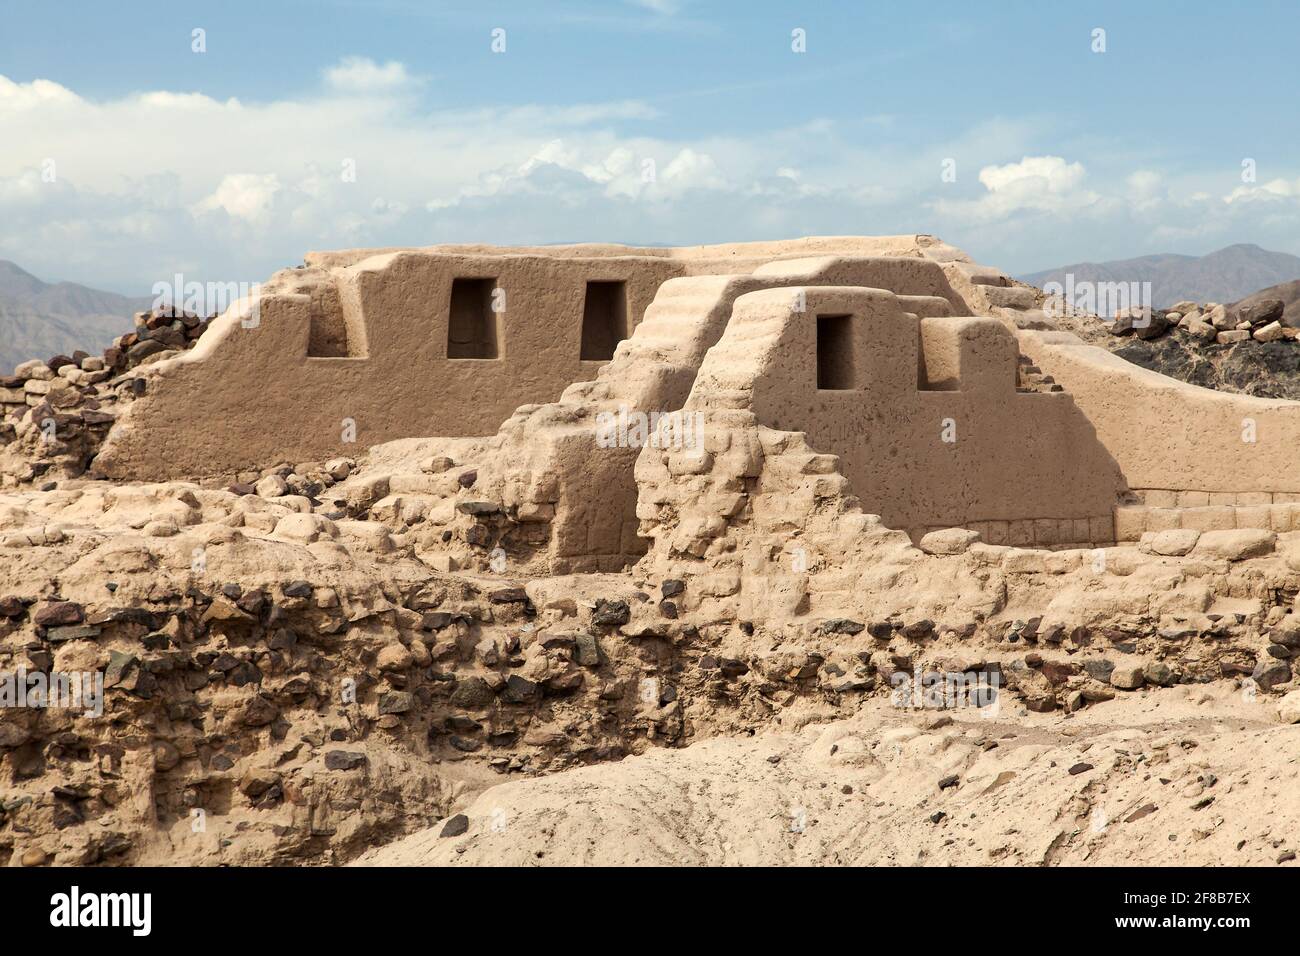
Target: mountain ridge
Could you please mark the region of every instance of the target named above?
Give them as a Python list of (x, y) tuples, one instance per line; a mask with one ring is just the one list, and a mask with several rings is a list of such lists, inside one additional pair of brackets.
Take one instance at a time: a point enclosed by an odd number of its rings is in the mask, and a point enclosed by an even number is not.
[(1241, 243), (1231, 245), (1199, 257), (1172, 253), (1159, 253), (1126, 259), (1097, 262), (1081, 262), (1017, 276), (1020, 280), (1040, 288), (1051, 281), (1065, 284), (1066, 275), (1073, 275), (1073, 282), (1151, 282), (1152, 304), (1158, 308), (1166, 308), (1181, 300), (1228, 303), (1238, 301), (1267, 288), (1300, 279), (1300, 257), (1264, 249), (1256, 244)]
[(147, 297), (132, 297), (96, 289), (69, 281), (45, 282), (12, 261), (0, 259), (0, 374), (7, 374), (19, 363), (32, 358), (47, 358), (60, 353), (69, 354), (78, 349), (93, 353), (102, 351), (114, 337), (132, 329), (132, 313), (148, 308), (152, 300)]

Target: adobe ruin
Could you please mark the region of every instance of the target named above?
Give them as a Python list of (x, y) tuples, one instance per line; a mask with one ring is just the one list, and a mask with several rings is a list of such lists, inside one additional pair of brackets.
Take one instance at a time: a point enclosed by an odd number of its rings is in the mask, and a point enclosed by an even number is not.
[[(0, 862), (338, 862), (429, 824), (493, 774), (512, 780), (782, 724), (877, 713), (900, 674), (996, 674), (1020, 721), (1122, 703), (1142, 688), (1219, 683), (1230, 714), (1300, 722), (1290, 655), (1300, 649), (1300, 487), (1296, 478), (1298, 404), (1208, 391), (1143, 371), (1052, 327), (1039, 294), (928, 236), (903, 236), (672, 250), (440, 248), (320, 254), (265, 286), (254, 329), (245, 303), (189, 339), (181, 317), (150, 317), (177, 345), (129, 361), (32, 367), (12, 405), (15, 437), (0, 453), (0, 667), (105, 674), (103, 717), (0, 712), (0, 764), (15, 784), (4, 809), (18, 825), (0, 843)], [(76, 418), (96, 430), (48, 460), (40, 423)], [(977, 772), (1000, 780), (1012, 756), (966, 743)], [(646, 432), (610, 436), (634, 415), (645, 415)], [(210, 812), (208, 833), (190, 828), (193, 807)], [(356, 422), (356, 443), (340, 442), (341, 419)]]

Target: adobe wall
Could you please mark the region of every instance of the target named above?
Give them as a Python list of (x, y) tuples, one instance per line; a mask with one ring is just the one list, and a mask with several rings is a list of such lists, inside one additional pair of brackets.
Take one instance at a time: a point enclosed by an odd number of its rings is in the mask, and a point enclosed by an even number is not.
[[(96, 461), (96, 470), (116, 478), (157, 478), (230, 473), (279, 461), (317, 460), (408, 435), (489, 435), (521, 404), (554, 400), (569, 383), (592, 378), (604, 362), (580, 360), (584, 292), (588, 281), (626, 282), (626, 322), (634, 328), (660, 285), (681, 270), (671, 261), (617, 257), (563, 259), (538, 256), (455, 256), (400, 253), (377, 257), (294, 284), (292, 274), (262, 291), (257, 327), (243, 327), (249, 303), (217, 319), (194, 351), (145, 369), (147, 393), (129, 405)], [(448, 358), (448, 327), (452, 285), (455, 278), (493, 279), (506, 298), (498, 317), (498, 358)], [(344, 433), (348, 422), (355, 422), (355, 435)]]
[[(845, 282), (895, 288), (905, 309), (922, 316), (949, 315), (954, 308), (952, 293), (938, 264), (921, 258), (851, 258), (821, 257), (759, 268), (753, 274), (678, 277), (662, 285), (642, 323), (595, 380), (569, 386), (558, 402), (520, 407), (480, 453), (456, 461), (457, 473), (473, 472), (475, 480), (470, 488), (436, 477), (397, 476), (391, 484), (406, 490), (381, 507), (424, 507), (426, 514), (447, 515), (439, 500), (450, 496), (483, 515), (476, 519), (454, 516), (450, 530), (457, 539), (473, 538), (479, 554), (500, 543), (515, 563), (541, 561), (550, 573), (620, 569), (643, 553), (646, 542), (638, 536), (634, 468), (641, 444), (601, 441), (602, 422), (681, 409), (708, 350), (724, 334), (737, 299), (755, 290)], [(412, 505), (411, 490), (428, 488), (428, 507)], [(439, 525), (430, 536), (431, 544), (445, 552)], [(456, 457), (461, 450), (447, 440), (445, 454)], [(473, 560), (473, 552), (461, 551), (458, 560)]]
[[(839, 458), (839, 467), (867, 512), (880, 515), (886, 526), (908, 530), (915, 537), (933, 528), (960, 526), (978, 530), (992, 543), (1058, 545), (1113, 541), (1112, 510), (1125, 487), (1118, 467), (1068, 394), (1016, 390), (1016, 337), (995, 319), (938, 317), (921, 319), (906, 312), (892, 292), (857, 288), (807, 288), (805, 312), (797, 312), (789, 290), (757, 292), (738, 298), (728, 330), (706, 358), (686, 407), (749, 407), (760, 425), (779, 431), (805, 433), (809, 447)], [(848, 315), (852, 325), (849, 388), (818, 388), (817, 316)]]
[(1300, 403), (1232, 394), (1193, 386), (1134, 365), (1069, 333), (1024, 331), (1019, 336), (1021, 349), (1068, 390), (1118, 463), (1131, 489), (1140, 493), (1166, 491), (1176, 494), (1151, 496), (1163, 504), (1193, 506), (1223, 504), (1239, 503), (1222, 496), (1245, 494), (1244, 504), (1268, 503), (1259, 496), (1300, 493)]
[[(947, 263), (956, 260), (970, 263), (964, 253), (932, 236), (920, 234), (902, 234), (890, 236), (828, 236), (679, 247), (656, 246), (642, 247), (603, 243), (584, 243), (537, 246), (499, 247), (481, 244), (442, 244), (424, 247), (397, 247), (309, 252), (303, 261), (310, 267), (334, 268), (353, 265), (373, 256), (402, 252), (460, 256), (500, 255), (505, 253), (568, 259), (586, 259), (616, 257), (650, 258), (677, 264), (682, 275), (730, 274), (746, 273), (774, 260), (832, 256), (849, 257), (924, 257)], [(988, 273), (987, 267), (977, 267)]]
[[(607, 359), (581, 359), (584, 300), (588, 282), (625, 282), (626, 311), (618, 338), (632, 333), (661, 285), (670, 278), (697, 275), (745, 275), (778, 257), (846, 250), (898, 257), (896, 269), (926, 276), (922, 293), (945, 297), (956, 312), (966, 309), (924, 250), (938, 243), (929, 236), (836, 237), (678, 249), (647, 249), (586, 245), (513, 250), (481, 246), (448, 246), (374, 254), (374, 250), (311, 254), (307, 268), (279, 273), (261, 291), (257, 328), (242, 327), (248, 304), (216, 320), (195, 350), (141, 370), (147, 393), (124, 410), (95, 462), (95, 470), (111, 478), (164, 478), (230, 474), (274, 462), (319, 460), (401, 437), (490, 435), (518, 406), (553, 401), (571, 383), (591, 380)], [(468, 358), (447, 354), (453, 279), (487, 279), (504, 294), (504, 309), (498, 317), (496, 358)]]

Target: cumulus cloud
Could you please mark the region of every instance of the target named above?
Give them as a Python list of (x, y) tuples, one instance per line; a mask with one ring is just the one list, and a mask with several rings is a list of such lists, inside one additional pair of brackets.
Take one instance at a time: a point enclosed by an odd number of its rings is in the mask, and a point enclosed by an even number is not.
[(1015, 193), (1038, 194), (1044, 192), (1055, 195), (1061, 195), (1073, 191), (1083, 180), (1085, 173), (1083, 165), (1079, 162), (1067, 163), (1063, 158), (1055, 156), (1025, 157), (1019, 162), (998, 166), (988, 166), (981, 169), (978, 179), (990, 192), (1008, 194)]
[(351, 56), (345, 58), (338, 64), (327, 69), (324, 74), (327, 87), (342, 94), (366, 94), (387, 93), (407, 89), (417, 84), (416, 79), (409, 74), (405, 65), (397, 61), (389, 61), (381, 65), (366, 57)]
[(1300, 199), (1300, 179), (1288, 180), (1278, 178), (1261, 185), (1243, 185), (1236, 187), (1222, 200), (1229, 205), (1235, 202), (1259, 202), (1272, 203), (1289, 201)]
[(1064, 158), (1057, 156), (1026, 156), (1020, 162), (983, 167), (977, 178), (988, 193), (967, 208), (970, 212), (982, 218), (1001, 218), (1023, 210), (1058, 213), (1078, 209), (1095, 203), (1100, 197), (1097, 193), (1081, 188), (1086, 172), (1081, 162), (1067, 163)]
[(981, 166), (977, 178), (984, 191), (972, 198), (940, 199), (925, 205), (942, 220), (956, 225), (955, 229), (935, 230), (960, 246), (963, 230), (976, 230), (987, 243), (1024, 254), (1031, 250), (1042, 254), (1046, 247), (1040, 246), (1047, 223), (1057, 223), (1048, 239), (1059, 242), (1061, 221), (1095, 220), (1115, 213), (1120, 201), (1085, 187), (1086, 169), (1080, 161), (1069, 162), (1062, 157), (1052, 155), (1027, 156), (1017, 162)]
[(232, 174), (224, 177), (214, 192), (195, 205), (194, 210), (200, 214), (220, 209), (233, 218), (255, 223), (265, 220), (269, 214), (274, 197), (281, 190), (279, 179), (274, 173), (260, 175), (256, 174)]
[[(350, 56), (322, 72), (320, 89), (291, 100), (217, 99), (199, 92), (147, 91), (98, 102), (48, 79), (19, 82), (0, 75), (0, 254), (48, 278), (67, 278), (131, 292), (183, 270), (198, 279), (258, 280), (312, 249), (466, 241), (529, 243), (588, 240), (684, 244), (821, 234), (933, 232), (1008, 270), (1104, 256), (1105, 243), (1120, 232), (1134, 243), (1179, 236), (1269, 243), (1269, 234), (1240, 231), (1251, 224), (1277, 224), (1277, 235), (1293, 236), (1300, 181), (1280, 180), (1223, 196), (1213, 176), (1172, 181), (1149, 165), (1095, 173), (1090, 158), (1037, 152), (1033, 126), (994, 118), (911, 147), (883, 139), (878, 126), (813, 117), (743, 135), (672, 136), (659, 105), (637, 100), (434, 110), (423, 104), (420, 81), (402, 64)], [(945, 157), (959, 157), (957, 182), (940, 181)]]

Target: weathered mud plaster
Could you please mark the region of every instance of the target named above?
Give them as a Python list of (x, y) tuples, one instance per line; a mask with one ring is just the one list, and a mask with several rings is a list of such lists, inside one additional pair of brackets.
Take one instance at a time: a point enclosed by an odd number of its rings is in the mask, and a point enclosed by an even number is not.
[[(1016, 391), (1017, 340), (999, 320), (973, 317), (920, 318), (906, 311), (893, 293), (870, 288), (799, 288), (797, 303), (788, 289), (751, 293), (738, 299), (727, 332), (706, 358), (686, 408), (732, 401), (751, 409), (760, 425), (782, 431), (803, 432), (814, 450), (839, 457), (840, 469), (867, 512), (880, 515), (886, 525), (919, 535), (934, 527), (973, 527), (994, 538), (1024, 538), (1045, 545), (1110, 541), (1109, 516), (1125, 487), (1118, 468), (1068, 394)], [(843, 380), (821, 388), (819, 358), (843, 362)], [(833, 343), (818, 342), (832, 316), (846, 324)], [(1008, 528), (1009, 522), (1043, 522), (1040, 531)], [(827, 349), (842, 349), (842, 354), (826, 356)]]
[(1120, 467), (1130, 488), (1215, 493), (1300, 493), (1300, 403), (1232, 394), (1190, 385), (1133, 365), (1068, 333), (1024, 331), (1019, 336), (1021, 349), (1068, 390)]
[[(506, 547), (515, 562), (539, 560), (552, 572), (620, 569), (644, 552), (645, 541), (638, 537), (634, 464), (646, 437), (620, 434), (602, 438), (601, 423), (680, 410), (709, 348), (724, 334), (736, 299), (756, 290), (841, 283), (894, 289), (900, 293), (898, 301), (915, 316), (944, 316), (961, 307), (939, 265), (923, 258), (862, 258), (827, 257), (775, 263), (747, 275), (679, 277), (663, 284), (633, 337), (620, 346), (612, 362), (601, 368), (595, 381), (571, 385), (556, 403), (522, 406), (484, 446), (468, 457), (451, 442), (429, 442), (426, 451), (440, 452), (476, 475), (472, 487), (462, 488), (453, 479), (441, 483), (445, 491), (431, 495), (425, 514), (449, 517), (447, 495), (482, 513), (484, 500), (500, 507), (485, 518), (495, 536), (500, 514), (519, 525), (493, 541)], [(431, 485), (429, 481), (398, 478), (397, 485), (408, 490)], [(429, 533), (436, 543), (441, 529)]]
[[(894, 256), (911, 266), (929, 266), (926, 294), (944, 295), (958, 312), (966, 310), (935, 264), (922, 257), (932, 237), (829, 238), (679, 249), (578, 246), (517, 250), (486, 247), (435, 247), (429, 250), (349, 252), (310, 255), (308, 268), (277, 273), (254, 303), (242, 302), (216, 321), (196, 349), (143, 370), (147, 393), (129, 406), (113, 430), (95, 464), (97, 472), (116, 478), (161, 478), (227, 474), (277, 460), (291, 462), (344, 454), (399, 437), (490, 435), (519, 405), (553, 401), (568, 384), (592, 379), (609, 355), (583, 360), (583, 328), (590, 283), (618, 283), (619, 316), (609, 344), (631, 335), (662, 283), (677, 276), (746, 274), (778, 258), (827, 253)], [(456, 355), (457, 311), (462, 324), (482, 318), (490, 344), (480, 358), (472, 341)], [(456, 279), (482, 286), (457, 296)]]

